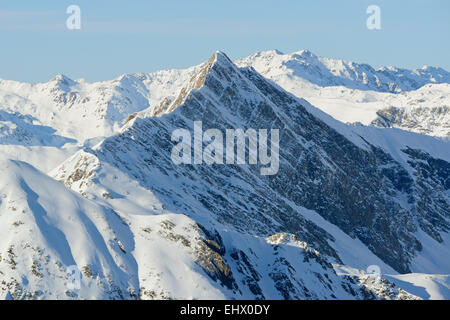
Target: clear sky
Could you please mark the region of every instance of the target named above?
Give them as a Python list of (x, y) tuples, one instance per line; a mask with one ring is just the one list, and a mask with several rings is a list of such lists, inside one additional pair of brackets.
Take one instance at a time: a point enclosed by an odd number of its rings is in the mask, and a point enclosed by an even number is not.
[[(74, 79), (83, 78), (92, 81), (112, 79), (124, 73), (145, 72), (171, 68), (182, 68), (201, 63), (217, 50), (225, 51), (232, 59), (246, 56), (258, 51), (276, 49), (286, 53), (307, 49), (319, 55), (367, 63), (377, 67), (388, 65), (410, 68), (416, 68), (425, 65), (440, 66), (450, 71), (450, 0), (226, 0), (161, 0), (157, 1), (141, 0), (116, 1), (112, 0), (37, 0), (0, 0), (0, 78), (32, 82), (46, 82), (60, 72)], [(66, 26), (67, 15), (66, 10), (73, 3), (81, 8), (81, 30), (69, 30)], [(367, 7), (374, 4), (381, 8), (381, 30), (367, 30)]]

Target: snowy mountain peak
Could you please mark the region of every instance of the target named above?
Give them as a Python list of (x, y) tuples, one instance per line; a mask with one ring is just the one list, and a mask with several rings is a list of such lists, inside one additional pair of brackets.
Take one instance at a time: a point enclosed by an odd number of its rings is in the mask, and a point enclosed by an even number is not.
[(229, 57), (223, 52), (218, 50), (211, 56), (210, 60), (213, 59), (216, 61), (224, 62), (233, 64), (233, 63)]
[(303, 49), (303, 50), (298, 51), (291, 54), (292, 56), (306, 58), (318, 58), (318, 56), (314, 54), (314, 53), (307, 49)]
[(270, 50), (257, 52), (254, 56), (271, 56), (284, 55), (284, 53), (277, 49), (274, 49)]
[(237, 72), (237, 67), (226, 54), (220, 51), (216, 51), (209, 59), (199, 67), (198, 71), (194, 73), (186, 85), (179, 90), (178, 96), (174, 99), (167, 98), (163, 99), (157, 107), (152, 107), (140, 113), (141, 116), (158, 116), (165, 113), (169, 113), (182, 104), (192, 90), (198, 90), (203, 86), (208, 75), (213, 72), (217, 73), (219, 79), (225, 74), (219, 70), (233, 69)]
[(58, 88), (65, 92), (69, 92), (71, 89), (71, 87), (77, 85), (77, 82), (66, 76), (62, 74), (58, 74), (51, 80), (50, 81), (51, 84), (55, 84)]

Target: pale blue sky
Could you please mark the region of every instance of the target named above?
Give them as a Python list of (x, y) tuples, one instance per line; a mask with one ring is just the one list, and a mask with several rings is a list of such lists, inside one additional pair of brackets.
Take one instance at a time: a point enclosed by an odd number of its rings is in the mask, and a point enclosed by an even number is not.
[[(450, 0), (296, 0), (166, 0), (162, 1), (136, 0), (121, 1), (109, 0), (47, 0), (31, 1), (20, 0), (10, 1), (0, 0), (0, 78), (32, 82), (46, 81), (61, 73), (73, 78), (84, 78), (90, 81), (113, 79), (123, 73), (146, 72), (170, 68), (183, 68), (200, 63), (208, 58), (216, 50), (224, 51), (233, 59), (246, 56), (258, 51), (276, 49), (287, 53), (307, 49), (319, 55), (367, 63), (377, 67), (388, 65), (411, 68), (427, 65), (440, 66), (450, 71)], [(81, 7), (82, 30), (67, 30), (66, 25), (66, 9), (71, 3)], [(366, 7), (372, 4), (380, 5), (382, 29), (375, 31), (366, 29)]]

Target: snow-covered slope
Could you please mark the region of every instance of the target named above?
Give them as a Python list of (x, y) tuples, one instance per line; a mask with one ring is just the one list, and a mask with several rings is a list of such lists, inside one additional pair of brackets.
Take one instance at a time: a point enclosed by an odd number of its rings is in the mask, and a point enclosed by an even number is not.
[[(14, 161), (2, 161), (0, 168), (2, 179), (0, 183), (0, 229), (2, 236), (0, 247), (0, 298), (28, 299), (201, 299), (247, 298), (294, 299), (306, 298), (327, 299), (373, 298), (408, 299), (417, 297), (385, 282), (372, 281), (360, 283), (359, 276), (347, 277), (338, 276), (329, 262), (305, 243), (296, 241), (294, 236), (275, 235), (267, 239), (257, 238), (233, 232), (220, 232), (209, 230), (184, 215), (165, 212), (157, 214), (138, 215), (127, 212), (119, 213), (90, 201), (71, 191), (26, 163)], [(80, 287), (72, 280), (73, 270), (80, 270)]]
[[(138, 289), (138, 281), (132, 270), (136, 263), (126, 254), (120, 250), (118, 236), (122, 237), (127, 234), (126, 228), (122, 227), (121, 219), (110, 210), (99, 206), (68, 190), (60, 184), (26, 163), (14, 161), (2, 161), (0, 168), (2, 178), (0, 182), (0, 232), (2, 239), (0, 246), (0, 296), (10, 295), (14, 298), (65, 298), (78, 295), (88, 298), (115, 298), (127, 297)], [(68, 279), (67, 268), (74, 265), (78, 266), (84, 273), (82, 290), (78, 293), (71, 293), (67, 285)]]
[(36, 119), (28, 115), (23, 115), (19, 113), (13, 114), (0, 110), (0, 145), (14, 145), (37, 146), (48, 146), (61, 147), (67, 143), (72, 143), (77, 142), (73, 139), (65, 138), (55, 134), (55, 130), (51, 127), (47, 127), (36, 124)]

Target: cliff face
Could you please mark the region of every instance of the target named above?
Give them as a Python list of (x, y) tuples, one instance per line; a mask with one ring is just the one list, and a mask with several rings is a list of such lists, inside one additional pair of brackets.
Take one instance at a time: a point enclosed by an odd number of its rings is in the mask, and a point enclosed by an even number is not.
[(406, 108), (392, 107), (385, 108), (377, 111), (377, 118), (371, 122), (372, 124), (380, 127), (393, 127), (420, 133), (425, 134), (446, 137), (450, 136), (450, 107), (444, 104), (443, 106), (431, 107)]

